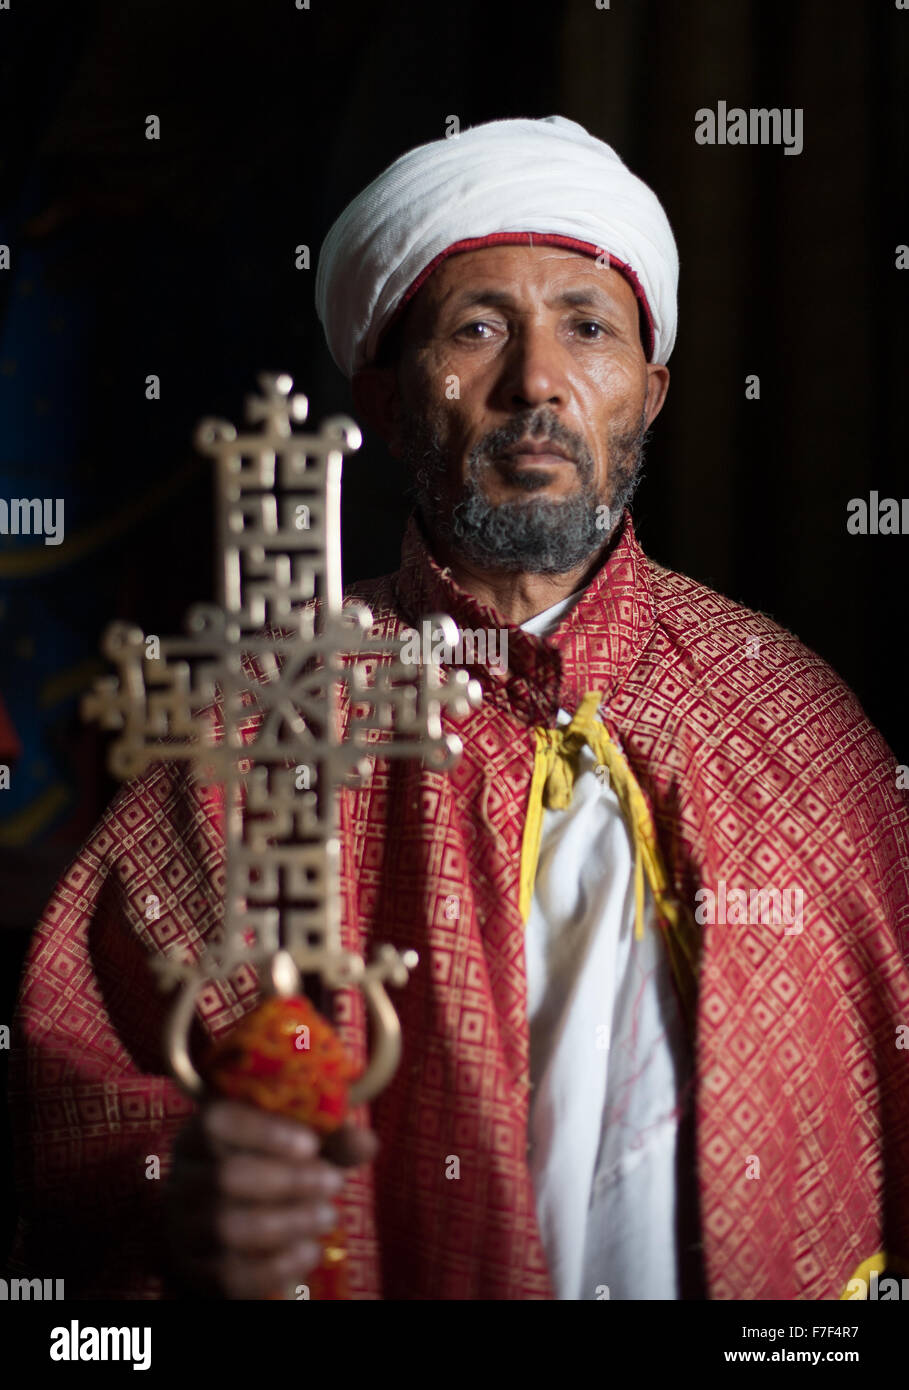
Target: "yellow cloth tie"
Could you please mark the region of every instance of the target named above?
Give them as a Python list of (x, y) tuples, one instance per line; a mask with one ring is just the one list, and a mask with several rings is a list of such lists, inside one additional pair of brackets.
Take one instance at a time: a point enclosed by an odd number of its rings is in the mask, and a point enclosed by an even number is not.
[(905, 1278), (909, 1273), (909, 1261), (899, 1256), (890, 1255), (882, 1251), (867, 1258), (857, 1267), (840, 1296), (840, 1301), (857, 1299), (861, 1295), (850, 1291), (850, 1285), (857, 1279), (865, 1284), (865, 1292), (862, 1296), (867, 1300), (871, 1274), (876, 1273), (880, 1276), (886, 1273), (888, 1277)]
[(568, 727), (553, 729), (536, 727), (536, 751), (522, 849), (520, 895), (520, 910), (525, 924), (530, 910), (540, 849), (544, 809), (563, 809), (571, 805), (574, 783), (580, 771), (580, 752), (585, 743), (592, 749), (598, 764), (606, 768), (634, 845), (635, 905), (635, 935), (640, 941), (644, 931), (644, 877), (646, 873), (660, 920), (674, 928), (679, 928), (679, 906), (672, 893), (647, 802), (625, 758), (595, 714), (603, 698), (601, 693), (593, 690), (585, 695)]
[(592, 749), (599, 765), (606, 767), (626, 825), (633, 840), (635, 860), (635, 934), (638, 941), (644, 936), (644, 874), (649, 882), (690, 1035), (695, 1036), (697, 1012), (697, 973), (700, 937), (694, 918), (675, 897), (662, 857), (649, 807), (628, 762), (595, 714), (603, 700), (602, 692), (587, 692), (569, 725), (552, 730), (539, 726), (535, 728), (536, 750), (522, 845), (519, 906), (523, 922), (527, 922), (532, 901), (540, 849), (544, 809), (563, 809), (570, 805), (575, 780), (580, 770), (580, 752), (584, 742)]

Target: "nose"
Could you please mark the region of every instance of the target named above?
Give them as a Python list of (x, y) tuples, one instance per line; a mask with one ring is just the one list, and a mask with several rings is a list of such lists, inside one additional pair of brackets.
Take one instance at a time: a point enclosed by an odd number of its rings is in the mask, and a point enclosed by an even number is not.
[(565, 352), (550, 330), (541, 325), (526, 324), (516, 331), (504, 355), (500, 389), (505, 405), (511, 410), (522, 410), (546, 404), (557, 407), (567, 405), (571, 393), (566, 372)]

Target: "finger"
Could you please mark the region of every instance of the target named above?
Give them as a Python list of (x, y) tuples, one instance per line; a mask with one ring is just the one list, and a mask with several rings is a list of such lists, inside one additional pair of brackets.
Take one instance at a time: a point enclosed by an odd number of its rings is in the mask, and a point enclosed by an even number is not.
[(341, 1218), (338, 1210), (327, 1195), (317, 1192), (304, 1199), (280, 1203), (256, 1203), (217, 1196), (209, 1189), (208, 1193), (188, 1194), (179, 1203), (169, 1206), (166, 1212), (166, 1223), (170, 1245), (176, 1251), (182, 1250), (197, 1256), (208, 1255), (230, 1248), (252, 1252), (276, 1250), (291, 1243), (299, 1237), (322, 1235), (338, 1227)]
[(233, 1299), (244, 1298), (265, 1298), (279, 1294), (287, 1295), (299, 1283), (305, 1283), (307, 1276), (319, 1265), (322, 1255), (321, 1246), (310, 1240), (303, 1240), (290, 1251), (268, 1257), (251, 1265), (245, 1257), (228, 1258), (224, 1265), (223, 1279), (226, 1297)]
[(218, 1246), (224, 1251), (255, 1256), (285, 1253), (294, 1249), (305, 1239), (316, 1239), (335, 1229), (340, 1223), (339, 1213), (329, 1202), (320, 1201), (303, 1205), (275, 1207), (255, 1207), (244, 1204), (228, 1204), (215, 1213), (214, 1232)]
[(210, 1190), (229, 1200), (269, 1204), (336, 1196), (343, 1186), (343, 1176), (332, 1164), (319, 1160), (297, 1165), (283, 1163), (238, 1151), (226, 1158), (209, 1171)]
[(187, 1218), (219, 1197), (229, 1200), (266, 1204), (335, 1198), (345, 1186), (344, 1173), (328, 1161), (315, 1160), (299, 1165), (287, 1165), (253, 1155), (238, 1153), (219, 1162), (186, 1160), (172, 1171), (167, 1188), (169, 1203)]
[(201, 1118), (203, 1134), (215, 1151), (233, 1148), (255, 1151), (273, 1158), (292, 1162), (314, 1157), (319, 1150), (319, 1138), (311, 1129), (299, 1123), (236, 1101), (213, 1101), (204, 1108)]
[(214, 1259), (191, 1259), (184, 1264), (182, 1278), (210, 1296), (232, 1299), (262, 1299), (293, 1290), (298, 1283), (305, 1283), (307, 1277), (320, 1263), (322, 1252), (318, 1242), (302, 1239), (289, 1250), (257, 1259), (239, 1255), (229, 1255)]
[(323, 1139), (321, 1149), (322, 1155), (333, 1163), (343, 1167), (357, 1166), (372, 1161), (379, 1149), (379, 1140), (372, 1130), (347, 1123)]

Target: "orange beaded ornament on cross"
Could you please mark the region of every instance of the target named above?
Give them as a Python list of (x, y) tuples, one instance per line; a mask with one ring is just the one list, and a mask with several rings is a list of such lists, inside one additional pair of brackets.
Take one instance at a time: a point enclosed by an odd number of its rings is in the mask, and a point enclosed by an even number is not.
[[(324, 1136), (339, 1128), (347, 1116), (349, 1085), (356, 1071), (329, 1022), (301, 995), (268, 997), (225, 1038), (215, 1044), (200, 1070), (209, 1086), (224, 1098), (238, 1100), (301, 1122)], [(345, 1232), (340, 1224), (321, 1239), (323, 1253), (320, 1264), (307, 1278), (311, 1300), (342, 1300), (348, 1297)]]

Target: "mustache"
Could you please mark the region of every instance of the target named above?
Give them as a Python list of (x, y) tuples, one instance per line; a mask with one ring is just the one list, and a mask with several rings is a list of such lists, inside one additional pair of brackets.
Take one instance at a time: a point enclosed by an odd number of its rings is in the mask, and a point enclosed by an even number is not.
[(546, 439), (565, 451), (570, 461), (574, 463), (583, 481), (588, 482), (593, 478), (594, 460), (591, 451), (582, 437), (566, 427), (548, 406), (521, 413), (481, 438), (471, 451), (468, 460), (469, 470), (475, 475), (481, 468), (490, 466), (504, 451), (528, 438), (532, 440)]

